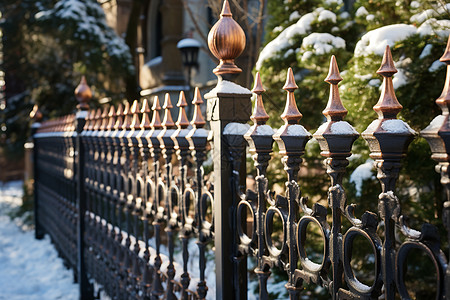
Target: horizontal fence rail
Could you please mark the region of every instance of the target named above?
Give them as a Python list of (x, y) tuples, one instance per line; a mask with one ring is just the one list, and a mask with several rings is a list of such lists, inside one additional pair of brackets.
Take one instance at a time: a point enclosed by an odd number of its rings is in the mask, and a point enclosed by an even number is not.
[[(221, 18), (211, 32), (210, 47), (221, 62), (214, 72), (219, 78), (218, 86), (207, 95), (207, 122), (202, 115), (203, 100), (197, 88), (194, 94), (192, 120), (188, 120), (186, 113), (187, 102), (183, 91), (179, 95), (177, 121), (172, 120), (172, 102), (168, 93), (161, 108), (159, 98), (89, 110), (90, 91), (84, 79), (76, 89), (79, 113), (39, 124), (34, 133), (36, 228), (37, 238), (48, 232), (69, 267), (75, 269), (82, 299), (93, 299), (93, 288), (104, 292), (113, 299), (247, 299), (247, 260), (254, 261), (260, 299), (269, 299), (272, 273), (285, 273), (287, 277), (285, 287), (290, 299), (305, 299), (304, 285), (323, 287), (332, 299), (412, 299), (412, 291), (406, 284), (411, 254), (418, 251), (426, 257), (435, 271), (435, 299), (450, 299), (450, 271), (446, 256), (441, 249), (438, 228), (425, 222), (420, 230), (410, 228), (395, 191), (400, 169), (409, 145), (419, 134), (395, 116), (403, 109), (395, 96), (392, 79), (396, 71), (388, 45), (378, 72), (383, 78), (381, 96), (373, 109), (379, 116), (360, 135), (344, 118), (347, 112), (340, 99), (338, 85), (341, 79), (335, 57), (331, 58), (329, 73), (325, 81), (330, 84), (329, 102), (323, 113), (327, 120), (313, 135), (300, 124), (302, 116), (297, 107), (294, 92), (297, 88), (292, 70), (288, 70), (285, 89), (287, 98), (282, 118), (284, 125), (275, 130), (265, 123), (270, 119), (263, 105), (264, 88), (258, 73), (255, 81), (253, 115), (250, 100), (251, 92), (230, 82), (239, 71), (232, 58), (218, 46), (233, 34), (235, 51), (237, 57), (243, 47), (238, 31), (223, 32), (217, 29), (224, 24), (230, 28), (235, 26), (226, 0)], [(356, 203), (346, 199), (343, 180), (353, 144), (360, 136), (367, 142), (381, 186), (377, 211), (356, 215)], [(450, 196), (448, 114), (450, 103), (450, 39), (441, 61), (447, 63), (447, 76), (444, 90), (436, 102), (443, 111), (420, 133), (430, 145), (445, 192), (443, 218), (446, 229), (450, 231)], [(306, 145), (312, 138), (318, 142), (331, 181), (324, 195), (328, 201), (328, 207), (303, 196), (300, 172)], [(287, 178), (283, 195), (271, 192), (268, 178), (268, 167), (275, 151), (279, 151)], [(353, 262), (357, 248), (356, 240), (363, 240), (369, 246), (370, 282), (363, 281)], [(256, 171), (255, 188), (247, 188), (245, 182), (249, 163)], [(322, 244), (319, 256), (309, 251), (311, 243)], [(215, 279), (207, 277), (207, 267), (215, 265)], [(213, 160), (213, 171), (205, 173), (206, 160)], [(310, 227), (317, 228), (318, 238), (311, 238)], [(251, 118), (253, 126), (247, 124)]]

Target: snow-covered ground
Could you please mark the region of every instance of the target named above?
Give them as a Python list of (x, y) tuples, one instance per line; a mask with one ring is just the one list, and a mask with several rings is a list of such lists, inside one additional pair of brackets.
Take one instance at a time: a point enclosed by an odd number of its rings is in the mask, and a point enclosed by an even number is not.
[[(34, 235), (34, 228), (23, 222), (23, 218), (10, 219), (12, 214), (22, 205), (22, 181), (16, 181), (4, 184), (0, 181), (0, 300), (47, 300), (62, 299), (67, 300), (78, 299), (78, 285), (73, 282), (73, 271), (64, 267), (62, 259), (58, 257), (57, 253), (48, 236), (41, 240), (35, 240)], [(207, 256), (206, 276), (209, 290), (206, 299), (215, 299), (215, 277), (214, 254), (210, 249)], [(193, 239), (189, 244), (189, 269), (192, 279), (191, 286), (194, 290), (198, 280), (198, 248)], [(284, 282), (274, 282), (272, 275), (269, 281), (268, 290), (272, 293), (281, 295), (285, 293)], [(259, 281), (255, 280), (249, 282), (249, 299), (257, 299), (255, 292)], [(166, 246), (162, 246), (161, 250), (164, 261), (168, 262)], [(175, 252), (175, 261), (182, 262), (181, 250)], [(182, 267), (177, 263), (177, 273), (181, 273)], [(254, 263), (249, 259), (251, 267), (255, 267)], [(154, 240), (150, 239), (150, 243), (153, 247)], [(162, 269), (168, 266), (163, 265)]]
[(73, 272), (65, 268), (55, 249), (47, 236), (42, 240), (35, 240), (34, 231), (19, 219), (11, 220), (9, 215), (21, 205), (22, 189), (22, 182), (17, 181), (4, 184), (0, 183), (0, 300), (45, 300), (62, 299), (67, 300), (78, 299), (78, 285), (73, 282)]

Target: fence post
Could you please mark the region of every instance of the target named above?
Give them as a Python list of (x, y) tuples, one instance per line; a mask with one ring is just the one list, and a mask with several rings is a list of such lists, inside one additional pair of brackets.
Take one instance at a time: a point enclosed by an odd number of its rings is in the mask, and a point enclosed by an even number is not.
[(36, 134), (38, 129), (41, 125), (40, 122), (42, 118), (42, 115), (36, 103), (33, 108), (33, 109), (30, 113), (30, 118), (33, 119), (33, 123), (31, 127), (31, 133), (33, 144), (33, 151), (32, 155), (33, 163), (33, 190), (34, 212), (35, 234), (35, 239), (42, 239), (44, 235), (44, 231), (40, 223), (39, 216), (39, 211), (38, 204), (39, 206), (38, 189), (38, 185), (39, 175), (37, 162), (38, 152), (36, 140), (34, 135)]
[(85, 189), (84, 168), (85, 158), (84, 147), (82, 144), (81, 134), (85, 125), (89, 107), (88, 103), (92, 96), (91, 90), (87, 84), (84, 75), (79, 84), (75, 90), (75, 95), (78, 102), (76, 118), (76, 146), (77, 158), (75, 162), (76, 164), (77, 183), (77, 206), (78, 210), (77, 231), (77, 252), (78, 256), (77, 261), (77, 277), (79, 286), (80, 300), (89, 300), (94, 299), (92, 286), (88, 280), (85, 262), (85, 243), (84, 239), (85, 227), (86, 201)]
[[(219, 20), (210, 31), (208, 38), (208, 44), (211, 51), (221, 62), (213, 71), (218, 76), (218, 84), (212, 91), (205, 95), (207, 102), (207, 117), (214, 135), (214, 150), (213, 154), (214, 168), (214, 217), (216, 280), (216, 299), (247, 299), (247, 264), (245, 259), (236, 258), (237, 253), (238, 237), (236, 227), (236, 207), (239, 200), (231, 179), (233, 174), (240, 174), (239, 179), (241, 186), (245, 186), (245, 152), (241, 157), (241, 163), (232, 162), (230, 151), (243, 147), (240, 145), (235, 145), (223, 135), (225, 126), (231, 122), (244, 123), (250, 121), (251, 109), (251, 95), (250, 91), (231, 82), (241, 71), (234, 63), (234, 59), (241, 54), (245, 46), (245, 35), (241, 27), (233, 20), (227, 0), (225, 0)], [(240, 165), (240, 170), (233, 169)]]

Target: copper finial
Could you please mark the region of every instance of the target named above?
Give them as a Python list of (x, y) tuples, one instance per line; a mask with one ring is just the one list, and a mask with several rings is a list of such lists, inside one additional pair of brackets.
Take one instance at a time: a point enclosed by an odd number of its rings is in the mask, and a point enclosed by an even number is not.
[(161, 108), (159, 101), (159, 97), (157, 96), (155, 96), (153, 102), (153, 104), (152, 108), (153, 114), (151, 123), (151, 127), (156, 129), (162, 127), (160, 117), (159, 110), (160, 112)]
[(188, 119), (186, 113), (185, 107), (188, 105), (185, 96), (184, 91), (180, 91), (179, 100), (177, 104), (177, 107), (179, 107), (179, 113), (178, 118), (176, 124), (179, 128), (187, 128), (189, 125), (190, 124)]
[(134, 101), (131, 108), (132, 120), (130, 126), (130, 128), (135, 129), (135, 130), (140, 129), (139, 111), (139, 107), (138, 102), (139, 101), (135, 100)]
[(146, 97), (143, 101), (141, 109), (142, 116), (142, 120), (140, 125), (141, 127), (141, 129), (150, 129), (150, 125), (149, 114), (151, 111), (149, 107), (148, 101)]
[(347, 115), (347, 111), (343, 105), (339, 95), (338, 84), (343, 79), (340, 75), (338, 67), (335, 56), (333, 54), (330, 62), (330, 66), (328, 75), (324, 81), (330, 84), (330, 93), (328, 102), (326, 108), (321, 113), (328, 119), (326, 120), (341, 121)]
[(254, 93), (257, 95), (256, 100), (255, 106), (251, 118), (253, 122), (259, 125), (262, 125), (266, 123), (269, 118), (269, 116), (266, 112), (263, 104), (262, 97), (262, 93), (266, 91), (265, 90), (262, 85), (260, 75), (257, 71), (254, 87), (252, 91)]
[(397, 70), (395, 67), (389, 45), (387, 45), (385, 49), (385, 50), (380, 68), (377, 70), (377, 74), (379, 74), (383, 76), (384, 77), (392, 77), (396, 72), (397, 74)]
[(288, 92), (287, 97), (286, 103), (284, 111), (281, 116), (285, 123), (293, 124), (297, 124), (302, 117), (302, 115), (298, 109), (295, 101), (294, 92), (298, 87), (295, 82), (292, 69), (290, 67), (288, 70), (287, 79), (283, 89)]
[(34, 120), (34, 122), (39, 122), (41, 121), (43, 116), (39, 109), (37, 104), (36, 103), (33, 107), (33, 108), (29, 115), (30, 117), (30, 118)]
[(377, 103), (373, 108), (374, 111), (378, 113), (379, 119), (390, 118), (396, 118), (396, 115), (401, 111), (403, 107), (397, 100), (393, 86), (392, 77), (397, 71), (395, 67), (393, 62), (392, 57), (389, 46), (387, 46), (383, 58), (382, 63), (377, 73), (382, 75), (384, 77), (382, 87), (382, 91), (379, 99)]
[(76, 98), (79, 103), (76, 107), (80, 110), (88, 110), (89, 108), (88, 102), (92, 97), (92, 92), (88, 85), (84, 76), (83, 75), (79, 84), (76, 88), (75, 90), (75, 94)]
[(119, 103), (119, 104), (116, 111), (116, 121), (114, 125), (114, 129), (117, 130), (118, 130), (122, 129), (123, 123), (123, 117), (124, 119), (123, 111), (123, 107), (122, 103)]
[(108, 115), (108, 123), (106, 129), (110, 131), (114, 129), (114, 126), (116, 122), (116, 116), (115, 107), (112, 105), (111, 104), (110, 109)]
[(199, 128), (203, 127), (206, 123), (202, 115), (201, 108), (202, 107), (200, 107), (203, 102), (198, 86), (195, 89), (194, 95), (195, 94), (194, 98), (192, 102), (195, 106), (195, 108), (193, 116), (191, 123), (193, 125), (197, 128)]
[(243, 71), (235, 65), (234, 61), (243, 51), (245, 47), (246, 41), (244, 32), (237, 22), (232, 17), (229, 5), (228, 0), (225, 0), (223, 6), (222, 12), (219, 21), (213, 26), (208, 35), (208, 46), (213, 55), (220, 60), (219, 64), (213, 71), (216, 75), (229, 74), (235, 74)]
[(123, 120), (122, 129), (127, 130), (131, 129), (130, 128), (131, 122), (131, 112), (130, 105), (128, 101), (126, 101), (124, 106), (123, 115)]
[(165, 95), (165, 99), (163, 107), (162, 107), (165, 111), (163, 120), (161, 125), (166, 128), (172, 128), (176, 125), (175, 124), (173, 121), (171, 114), (171, 108), (173, 108), (170, 97), (169, 93), (166, 93)]
[(109, 107), (107, 106), (105, 106), (102, 113), (101, 118), (101, 127), (100, 125), (99, 130), (106, 130), (108, 125), (109, 118), (108, 115), (109, 111)]

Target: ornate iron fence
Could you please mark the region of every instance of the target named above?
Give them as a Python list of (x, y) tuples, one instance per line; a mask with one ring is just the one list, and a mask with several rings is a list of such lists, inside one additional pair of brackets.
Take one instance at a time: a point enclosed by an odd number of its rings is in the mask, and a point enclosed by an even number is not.
[[(290, 299), (301, 299), (304, 282), (327, 288), (332, 299), (410, 299), (405, 282), (407, 260), (412, 251), (421, 251), (429, 258), (436, 273), (436, 299), (450, 298), (450, 272), (445, 254), (441, 251), (437, 227), (425, 223), (419, 231), (409, 228), (395, 192), (401, 161), (417, 133), (396, 116), (402, 108), (395, 95), (391, 78), (396, 72), (388, 46), (378, 73), (384, 78), (380, 101), (373, 107), (379, 116), (361, 135), (368, 143), (381, 185), (377, 212), (365, 212), (361, 217), (355, 216), (355, 205), (347, 203), (342, 183), (353, 143), (360, 135), (344, 118), (347, 113), (339, 97), (337, 85), (341, 80), (335, 58), (331, 58), (330, 71), (325, 81), (330, 84), (330, 99), (323, 113), (327, 121), (312, 135), (299, 124), (302, 116), (297, 107), (293, 92), (297, 87), (290, 68), (284, 88), (287, 93), (286, 108), (281, 116), (285, 124), (276, 131), (266, 124), (269, 117), (264, 108), (262, 98), (264, 90), (258, 74), (253, 91), (256, 97), (252, 118), (254, 126), (247, 125), (251, 112), (251, 92), (232, 83), (233, 77), (241, 71), (233, 62), (245, 46), (244, 34), (231, 15), (226, 0), (221, 18), (209, 34), (209, 48), (221, 62), (214, 72), (220, 78), (217, 87), (206, 95), (208, 128), (201, 112), (202, 98), (197, 88), (192, 103), (195, 107), (192, 121), (187, 120), (185, 108), (188, 104), (182, 91), (179, 98), (177, 122), (172, 121), (172, 103), (168, 94), (164, 100), (162, 122), (160, 118), (160, 103), (158, 98), (95, 110), (89, 110), (90, 91), (84, 79), (76, 89), (79, 113), (35, 126), (35, 177), (36, 233), (38, 238), (48, 232), (68, 265), (76, 270), (82, 300), (93, 298), (93, 283), (98, 284), (112, 299), (203, 299), (207, 297), (221, 299), (247, 299), (247, 256), (255, 256), (260, 299), (269, 299), (268, 282), (272, 269), (279, 268), (288, 275), (286, 286)], [(448, 111), (450, 102), (450, 40), (442, 60), (447, 64), (447, 78), (443, 92), (436, 102), (444, 112), (420, 133), (430, 144), (446, 193), (443, 214), (445, 229), (450, 230), (450, 203)], [(307, 198), (302, 196), (298, 176), (306, 144), (313, 136), (319, 143), (331, 181), (328, 191), (328, 204), (331, 214), (318, 202), (309, 208)], [(374, 258), (372, 284), (362, 283), (351, 264), (356, 239), (367, 240)], [(287, 176), (285, 196), (269, 193), (269, 183), (266, 177), (274, 141), (278, 146)], [(323, 245), (322, 259), (317, 263), (306, 251), (308, 225), (317, 226)], [(257, 171), (256, 190), (245, 190), (247, 144)], [(206, 279), (207, 251), (214, 252), (216, 282)], [(189, 244), (192, 239), (196, 241), (198, 252), (197, 266), (192, 269)], [(274, 219), (281, 219), (280, 244), (273, 241)], [(212, 157), (215, 170), (206, 176), (202, 168), (208, 155)], [(181, 260), (175, 260), (175, 247), (180, 248)], [(351, 225), (344, 232), (342, 224), (344, 220)], [(167, 245), (167, 255), (162, 254), (162, 245)], [(396, 237), (399, 233), (405, 237), (401, 243)]]

